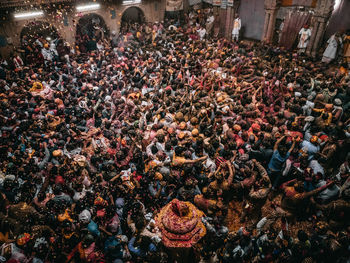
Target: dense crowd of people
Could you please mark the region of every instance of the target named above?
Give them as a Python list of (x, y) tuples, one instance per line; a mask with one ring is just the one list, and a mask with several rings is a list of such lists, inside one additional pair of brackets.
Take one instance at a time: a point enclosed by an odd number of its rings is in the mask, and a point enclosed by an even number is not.
[[(26, 42), (25, 57), (14, 54), (12, 66), (2, 63), (0, 86), (1, 159), (0, 168), (0, 226), (1, 262), (297, 262), (350, 262), (350, 200), (349, 153), (350, 125), (349, 118), (350, 96), (350, 79), (348, 74), (320, 62), (314, 62), (302, 54), (293, 53), (259, 43), (237, 43), (211, 36), (213, 17), (192, 13), (183, 24), (168, 21), (152, 24), (131, 24), (119, 34), (112, 32), (109, 40), (91, 45), (92, 38), (73, 47), (59, 39), (48, 42), (44, 38)], [(175, 198), (181, 201), (189, 201), (204, 213), (202, 221), (206, 228), (206, 235), (186, 253), (172, 253), (162, 241), (162, 235), (154, 219), (160, 209)]]

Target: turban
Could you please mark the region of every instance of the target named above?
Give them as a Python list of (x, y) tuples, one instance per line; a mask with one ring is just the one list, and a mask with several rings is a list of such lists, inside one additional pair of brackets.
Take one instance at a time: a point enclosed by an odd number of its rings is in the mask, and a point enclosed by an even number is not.
[(59, 177), (58, 175), (55, 179), (55, 184), (64, 184), (65, 181), (64, 181), (63, 177), (59, 175)]
[(342, 101), (341, 100), (337, 98), (337, 99), (334, 100), (334, 104), (338, 106), (341, 106), (342, 105)]
[(333, 108), (333, 104), (326, 104), (325, 107), (326, 110), (331, 110)]
[(256, 123), (253, 123), (255, 124), (251, 124), (253, 125), (251, 126), (254, 131), (260, 131), (260, 125)]
[(62, 151), (60, 150), (54, 150), (52, 154), (54, 157), (62, 156)]
[(191, 124), (194, 125), (198, 124), (198, 118), (194, 117), (192, 117), (190, 121)]
[(192, 132), (192, 136), (194, 136), (195, 137), (199, 135), (199, 133), (198, 129), (193, 129)]
[(86, 209), (82, 211), (79, 215), (79, 221), (83, 222), (84, 223), (89, 223), (91, 219), (91, 213), (87, 210)]
[(162, 174), (158, 172), (156, 172), (155, 175), (155, 179), (161, 181), (163, 178)]
[(318, 137), (316, 136), (312, 136), (310, 140), (310, 142), (315, 143), (319, 142), (318, 141)]
[(179, 126), (180, 129), (182, 130), (186, 128), (186, 123), (185, 122), (181, 122)]
[(21, 246), (25, 245), (29, 240), (30, 242), (31, 236), (29, 233), (24, 233), (20, 235), (19, 235), (17, 239), (17, 245)]
[(235, 124), (233, 127), (234, 130), (238, 132), (238, 131), (242, 130), (241, 129), (240, 125)]
[(95, 200), (94, 201), (94, 205), (99, 206), (106, 206), (108, 205), (106, 200), (104, 200), (101, 196), (97, 196)]
[(178, 136), (179, 139), (183, 139), (185, 137), (185, 133), (184, 132), (180, 132)]
[(306, 122), (313, 122), (315, 118), (312, 116), (307, 116), (305, 119)]

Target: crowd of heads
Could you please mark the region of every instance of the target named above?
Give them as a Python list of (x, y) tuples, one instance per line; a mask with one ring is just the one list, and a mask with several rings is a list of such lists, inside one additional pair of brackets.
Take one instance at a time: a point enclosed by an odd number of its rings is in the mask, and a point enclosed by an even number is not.
[[(350, 80), (348, 75), (303, 56), (259, 43), (242, 42), (238, 43), (212, 36), (211, 20), (207, 20), (205, 11), (188, 15), (183, 23), (170, 20), (159, 23), (130, 25), (119, 34), (115, 32), (100, 45), (70, 46), (61, 39), (52, 40), (38, 39), (23, 46), (26, 52), (1, 65), (0, 96), (0, 191), (0, 238), (2, 262), (130, 262), (283, 262), (347, 262), (350, 254), (350, 218), (349, 135)], [(154, 219), (160, 209), (175, 198), (192, 203), (205, 213), (202, 219), (208, 234), (182, 256), (163, 245), (161, 234)]]

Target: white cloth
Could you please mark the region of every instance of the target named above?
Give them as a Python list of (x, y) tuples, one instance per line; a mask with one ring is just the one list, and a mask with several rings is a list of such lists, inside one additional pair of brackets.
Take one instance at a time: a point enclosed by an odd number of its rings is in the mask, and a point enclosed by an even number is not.
[(208, 23), (206, 24), (209, 24), (213, 22), (214, 22), (215, 19), (213, 15), (212, 15), (208, 17), (206, 22)]
[(42, 54), (45, 60), (52, 61), (53, 58), (52, 51), (48, 49), (44, 48), (42, 50)]
[(313, 171), (314, 175), (315, 174), (319, 173), (322, 174), (323, 177), (325, 173), (323, 168), (322, 165), (321, 166), (317, 160), (311, 160), (309, 164), (309, 166)]
[(311, 36), (311, 29), (307, 29), (303, 28), (299, 31), (300, 38), (298, 46), (299, 49), (303, 49), (307, 48), (307, 46), (309, 42), (309, 40)]
[(79, 221), (83, 222), (84, 223), (89, 223), (91, 219), (91, 213), (87, 210), (86, 209), (82, 211), (79, 215)]
[[(327, 201), (329, 200), (337, 197), (339, 193), (339, 189), (341, 189), (336, 185), (332, 185), (331, 187), (327, 187), (324, 191), (320, 192), (317, 196), (317, 198), (321, 199), (323, 201)], [(323, 180), (322, 180), (315, 186), (318, 188), (323, 186), (327, 184), (327, 182)]]
[(202, 28), (198, 30), (197, 31), (201, 40), (203, 40), (206, 34), (206, 29), (204, 28)]
[(338, 42), (341, 43), (341, 38), (337, 37), (334, 35), (332, 35), (328, 41), (327, 40), (328, 45), (325, 51), (324, 50), (323, 57), (324, 57), (328, 58), (332, 60), (335, 59), (337, 52), (338, 46)]
[(314, 109), (315, 104), (311, 101), (307, 100), (305, 104), (302, 108), (303, 110), (303, 114), (308, 116), (311, 115), (312, 111), (313, 107)]
[(234, 21), (233, 29), (232, 31), (232, 35), (238, 35), (241, 28), (241, 20), (240, 18), (236, 18)]
[(50, 49), (51, 53), (56, 55), (57, 57), (58, 55), (58, 53), (56, 49), (56, 46), (53, 41), (50, 45)]
[(101, 42), (101, 44), (97, 43), (96, 45), (98, 50), (101, 51), (105, 50), (104, 49), (104, 46)]
[(18, 56), (16, 56), (13, 60), (14, 64), (16, 68), (21, 68), (24, 64), (23, 60)]

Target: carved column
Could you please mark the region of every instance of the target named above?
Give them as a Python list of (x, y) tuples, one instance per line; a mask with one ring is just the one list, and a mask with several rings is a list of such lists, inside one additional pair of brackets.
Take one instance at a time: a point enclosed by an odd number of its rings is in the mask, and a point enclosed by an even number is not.
[(315, 35), (315, 40), (313, 44), (313, 48), (311, 52), (311, 54), (314, 58), (316, 55), (325, 31), (326, 25), (325, 20), (327, 20), (323, 18), (319, 23), (319, 26), (317, 31)]
[(213, 36), (217, 36), (219, 32), (220, 28), (220, 22), (219, 7), (217, 6), (213, 6), (213, 14), (215, 18), (213, 28)]
[(263, 42), (265, 42), (267, 33), (268, 24), (270, 17), (269, 19), (269, 14), (267, 11), (265, 15), (265, 19), (263, 33), (261, 40)]
[(310, 39), (310, 40), (307, 47), (306, 52), (307, 55), (311, 55), (312, 48), (315, 42), (316, 35), (317, 34), (313, 32), (317, 32), (319, 28), (319, 24), (320, 25), (318, 21), (315, 21), (312, 27), (312, 33)]
[(228, 3), (227, 7), (226, 16), (225, 35), (225, 36), (227, 39), (231, 39), (231, 34), (233, 27), (235, 16), (238, 12), (238, 9), (240, 5), (240, 0), (234, 0), (233, 3), (233, 4)]
[(279, 7), (280, 1), (278, 0), (265, 0), (265, 21), (263, 35), (261, 40), (268, 43), (272, 42), (274, 31), (277, 13)]
[(187, 0), (183, 0), (183, 10), (186, 14), (189, 10), (190, 6), (189, 5), (189, 1)]
[(225, 33), (225, 38), (230, 39), (231, 37), (232, 26), (232, 22), (234, 18), (233, 9), (233, 7), (228, 6), (226, 12), (226, 16)]
[(226, 23), (227, 10), (223, 8), (221, 8), (219, 9), (220, 23), (220, 30), (219, 37), (225, 37), (225, 33)]
[(334, 1), (336, 0), (319, 0), (315, 9), (314, 20), (314, 21), (311, 38), (310, 37), (310, 42), (308, 45), (306, 52), (307, 55), (311, 55), (314, 57), (316, 56), (319, 49), (320, 44), (321, 44), (326, 27), (327, 24), (333, 10), (334, 6)]
[(271, 43), (272, 42), (275, 26), (277, 11), (277, 9), (271, 9), (270, 12), (268, 26), (266, 38), (266, 42), (269, 43)]

